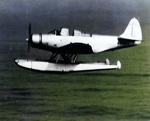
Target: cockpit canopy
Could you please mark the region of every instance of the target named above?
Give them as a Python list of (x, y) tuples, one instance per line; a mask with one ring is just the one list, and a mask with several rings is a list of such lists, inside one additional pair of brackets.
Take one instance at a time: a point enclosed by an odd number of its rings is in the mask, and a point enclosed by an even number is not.
[[(63, 36), (70, 36), (69, 33), (69, 29), (67, 28), (63, 28), (59, 29), (55, 29), (49, 32), (48, 34), (58, 35)], [(73, 33), (71, 36), (78, 36), (91, 37), (91, 34), (84, 33), (80, 32), (82, 31), (76, 30), (74, 28)]]

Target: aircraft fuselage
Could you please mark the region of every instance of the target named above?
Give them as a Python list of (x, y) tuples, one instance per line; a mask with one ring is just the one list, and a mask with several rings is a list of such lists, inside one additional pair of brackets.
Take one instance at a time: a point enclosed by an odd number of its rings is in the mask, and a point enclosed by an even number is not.
[[(90, 36), (92, 37), (72, 36), (60, 36), (48, 34), (36, 34), (32, 35), (32, 41), (31, 46), (37, 48), (47, 50), (54, 52), (61, 53), (72, 53), (85, 54), (98, 53), (109, 50), (114, 49), (116, 49), (125, 46), (131, 46), (130, 43), (128, 45), (122, 44), (120, 44), (117, 36), (112, 36), (94, 35)], [(135, 43), (131, 44), (134, 45), (134, 44)]]

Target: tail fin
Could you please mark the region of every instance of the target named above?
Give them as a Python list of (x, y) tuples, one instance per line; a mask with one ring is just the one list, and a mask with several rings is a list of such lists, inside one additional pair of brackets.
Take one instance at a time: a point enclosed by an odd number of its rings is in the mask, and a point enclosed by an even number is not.
[(128, 25), (123, 34), (119, 36), (119, 39), (129, 40), (127, 41), (131, 40), (132, 42), (132, 40), (135, 42), (133, 43), (137, 45), (141, 43), (142, 39), (142, 34), (141, 27), (139, 22), (136, 18), (132, 18), (134, 19), (131, 19)]

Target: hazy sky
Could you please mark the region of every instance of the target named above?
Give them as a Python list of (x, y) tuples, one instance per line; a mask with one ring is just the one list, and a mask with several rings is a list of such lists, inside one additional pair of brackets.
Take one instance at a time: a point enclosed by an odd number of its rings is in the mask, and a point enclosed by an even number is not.
[(88, 33), (107, 34), (115, 34), (117, 35), (122, 33), (127, 25), (130, 19), (134, 17), (138, 18), (141, 21), (147, 21), (144, 19), (149, 19), (148, 11), (150, 6), (150, 2), (147, 0), (90, 0), (35, 0), (1, 0), (0, 3), (0, 41), (24, 41), (27, 36), (28, 32), (28, 25), (30, 21), (32, 24), (32, 32), (41, 32), (46, 33), (53, 29), (63, 27), (68, 27), (72, 29), (78, 29)]

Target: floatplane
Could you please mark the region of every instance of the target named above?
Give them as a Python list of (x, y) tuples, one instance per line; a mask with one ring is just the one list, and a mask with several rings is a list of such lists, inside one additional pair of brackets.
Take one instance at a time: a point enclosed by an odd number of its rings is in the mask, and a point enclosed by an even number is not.
[[(109, 51), (123, 48), (132, 47), (140, 44), (142, 40), (142, 34), (141, 27), (138, 20), (136, 18), (132, 18), (124, 32), (119, 36), (108, 36), (104, 35), (88, 34), (82, 33), (81, 31), (77, 30), (73, 30), (73, 34), (69, 36), (69, 29), (67, 28), (63, 28), (55, 30), (53, 30), (46, 34), (38, 33), (40, 34), (32, 34), (31, 31), (31, 24), (29, 24), (29, 36), (26, 40), (28, 43), (28, 50), (30, 50), (30, 46), (31, 47), (53, 52), (50, 58), (50, 59), (46, 61), (40, 60), (20, 59), (15, 59), (15, 63), (20, 66), (28, 69), (42, 71), (63, 72), (85, 71), (90, 71), (116, 69), (120, 69), (122, 64), (118, 60), (116, 65), (110, 65), (110, 61), (107, 58), (105, 62), (101, 62), (85, 63), (81, 62), (81, 63), (77, 62), (77, 59), (80, 54), (93, 54), (100, 53), (105, 51)], [(62, 59), (60, 62), (60, 58)]]

